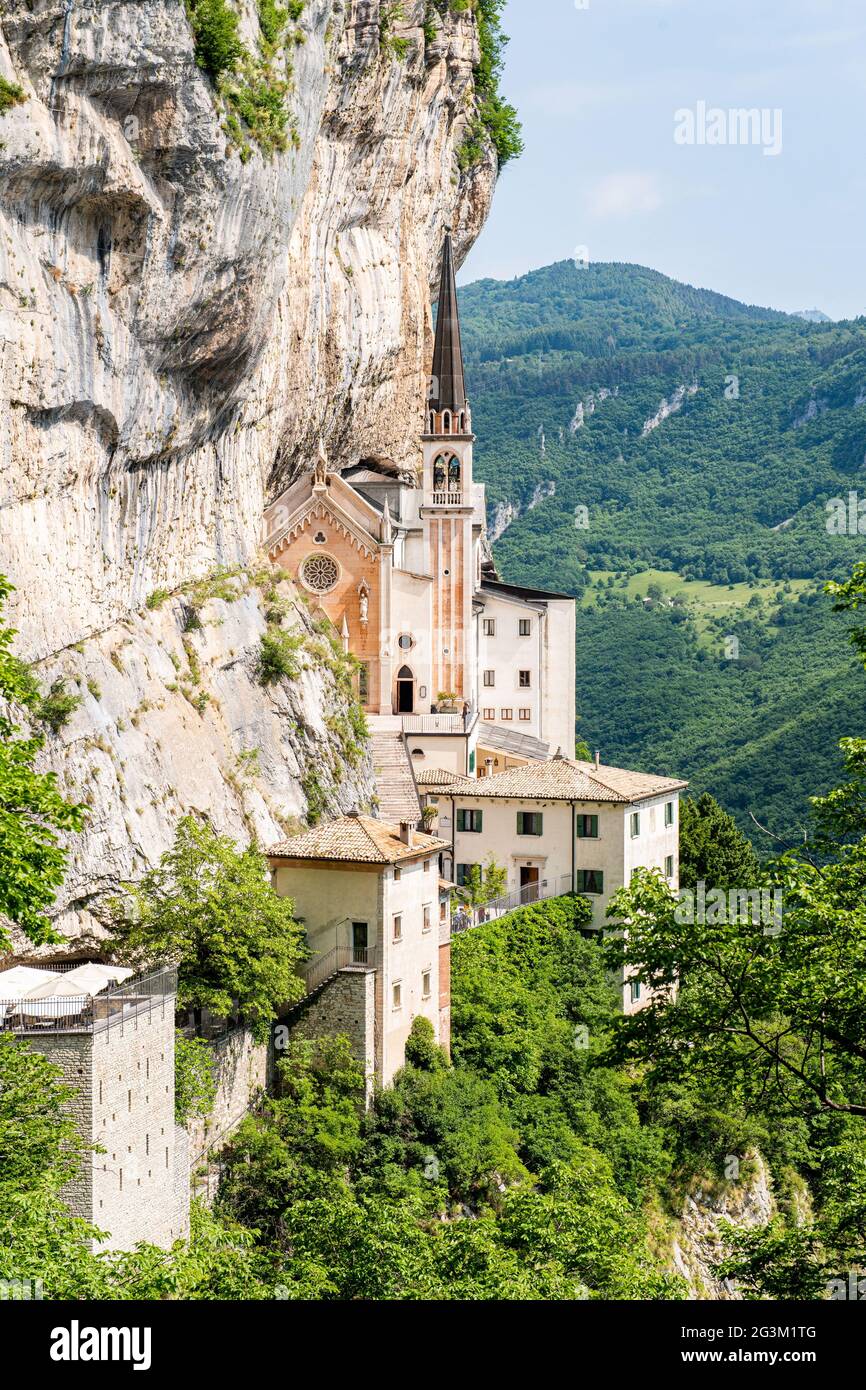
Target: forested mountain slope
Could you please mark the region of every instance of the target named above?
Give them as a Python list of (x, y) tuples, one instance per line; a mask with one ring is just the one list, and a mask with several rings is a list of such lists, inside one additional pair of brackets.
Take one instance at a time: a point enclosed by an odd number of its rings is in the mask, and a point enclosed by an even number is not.
[[(462, 313), (478, 447), (477, 470), (488, 486), (497, 561), (508, 579), (570, 588), (585, 599), (578, 626), (579, 732), (611, 758), (684, 772), (699, 789), (711, 785), (754, 831), (748, 812), (795, 838), (810, 794), (828, 786), (838, 765), (835, 740), (857, 730), (861, 707), (844, 629), (819, 591), (824, 578), (844, 575), (866, 549), (866, 533), (830, 534), (827, 501), (857, 492), (866, 501), (866, 322), (813, 323), (680, 284), (641, 266), (618, 264), (579, 267), (568, 260), (510, 282), (479, 281), (462, 291)], [(652, 568), (705, 583), (670, 587), (643, 573)]]

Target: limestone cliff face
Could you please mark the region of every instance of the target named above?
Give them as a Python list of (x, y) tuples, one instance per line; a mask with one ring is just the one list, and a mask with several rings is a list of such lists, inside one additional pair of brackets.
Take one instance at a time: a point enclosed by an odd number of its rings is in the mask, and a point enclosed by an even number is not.
[[(375, 795), (369, 754), (352, 732), (339, 675), (340, 663), (288, 582), (242, 573), (177, 593), (154, 610), (137, 613), (94, 638), (48, 659), (39, 669), (45, 687), (60, 677), (81, 702), (44, 750), (43, 767), (56, 770), (62, 790), (88, 807), (85, 830), (68, 838), (69, 868), (57, 904), (56, 925), (80, 947), (101, 936), (105, 900), (125, 882), (138, 877), (171, 845), (177, 823), (186, 813), (207, 817), (218, 830), (244, 845), (252, 839), (267, 847), (306, 825), (307, 813), (336, 814), (355, 808), (370, 810)], [(293, 644), (291, 678), (263, 684), (259, 668), (261, 645), (276, 600), (284, 612), (280, 625)]]
[[(18, 588), (10, 607), (21, 655), (41, 663), (41, 676), (92, 679), (106, 691), (101, 702), (89, 696), (47, 752), (72, 792), (94, 787), (97, 821), (78, 844), (64, 911), (73, 930), (90, 893), (155, 859), (184, 808), (208, 807), (218, 827), (242, 833), (245, 814), (265, 840), (283, 815), (303, 812), (304, 745), (287, 752), (273, 696), (257, 686), (249, 664), (263, 621), (248, 598), (223, 617), (235, 656), (214, 652), (212, 678), (231, 681), (221, 714), (193, 709), (182, 694), (146, 692), (148, 681), (165, 682), (168, 610), (144, 614), (146, 596), (211, 572), (254, 562), (265, 502), (312, 461), (320, 433), (336, 467), (374, 454), (409, 463), (417, 453), (431, 335), (430, 301), (445, 225), (451, 223), (461, 261), (484, 223), (496, 178), (495, 154), (466, 175), (455, 158), (471, 115), (478, 35), (471, 14), (451, 16), (424, 38), (424, 0), (405, 3), (395, 33), (409, 42), (402, 60), (380, 39), (380, 0), (307, 0), (298, 24), (305, 41), (293, 50), (292, 109), (297, 138), (287, 153), (241, 159), (228, 141), (214, 88), (197, 64), (183, 0), (5, 0), (0, 16), (0, 73), (27, 97), (0, 119), (0, 565)], [(226, 778), (245, 719), (264, 726), (274, 806), (242, 811)], [(310, 675), (291, 719), (313, 730), (327, 672)], [(371, 792), (370, 779), (352, 772), (325, 797), (334, 810)], [(127, 793), (101, 788), (103, 749), (83, 751), (88, 738), (108, 741)], [(236, 0), (248, 47), (259, 42), (255, 0)], [(144, 701), (150, 706), (135, 732), (126, 714)], [(104, 665), (119, 650), (126, 674)]]
[[(0, 118), (2, 211), (0, 254), (0, 395), (7, 406), (0, 427), (0, 561), (18, 587), (16, 616), (24, 655), (41, 656), (108, 626), (140, 606), (148, 592), (224, 563), (244, 562), (255, 552), (265, 498), (310, 461), (320, 431), (337, 465), (373, 453), (405, 459), (416, 452), (430, 330), (430, 297), (444, 225), (452, 222), (461, 259), (484, 222), (495, 180), (495, 157), (463, 178), (455, 158), (471, 109), (477, 36), (471, 15), (453, 16), (425, 43), (422, 0), (406, 5), (396, 32), (410, 42), (403, 61), (380, 43), (380, 0), (307, 0), (300, 22), (306, 41), (294, 49), (292, 106), (299, 143), (285, 154), (242, 161), (227, 143), (212, 85), (195, 63), (193, 40), (182, 0), (5, 0), (0, 35), (0, 72), (23, 87), (28, 99)], [(245, 33), (256, 43), (255, 5), (243, 0)]]

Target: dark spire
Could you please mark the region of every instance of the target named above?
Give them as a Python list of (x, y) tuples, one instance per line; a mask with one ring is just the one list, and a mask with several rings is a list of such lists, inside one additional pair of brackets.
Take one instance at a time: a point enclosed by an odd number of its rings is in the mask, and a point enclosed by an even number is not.
[(442, 261), (442, 268), (432, 369), (432, 381), (429, 408), (438, 413), (446, 409), (454, 412), (464, 410), (466, 402), (458, 304), (450, 227), (446, 232)]

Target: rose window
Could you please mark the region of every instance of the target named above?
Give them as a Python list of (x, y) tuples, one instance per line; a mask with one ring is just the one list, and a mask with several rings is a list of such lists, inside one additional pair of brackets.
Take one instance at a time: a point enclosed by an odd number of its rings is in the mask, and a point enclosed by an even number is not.
[(314, 554), (307, 557), (303, 563), (301, 571), (301, 578), (306, 587), (318, 593), (324, 593), (333, 589), (339, 579), (339, 569), (337, 563), (332, 557), (322, 554)]

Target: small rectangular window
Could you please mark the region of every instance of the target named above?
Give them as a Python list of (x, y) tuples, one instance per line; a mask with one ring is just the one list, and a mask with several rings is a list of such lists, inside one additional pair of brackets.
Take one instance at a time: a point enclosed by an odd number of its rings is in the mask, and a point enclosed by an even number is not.
[(519, 636), (526, 637), (531, 635), (531, 620), (527, 618), (519, 619), (518, 627), (519, 631)]
[(448, 907), (448, 903), (447, 899), (443, 897), (440, 901), (439, 910), (439, 920), (444, 923), (447, 919)]
[(501, 711), (501, 721), (506, 722), (513, 720), (513, 709), (509, 708), (503, 708)]
[(665, 803), (664, 825), (667, 827), (674, 825), (674, 801)]
[(425, 873), (429, 873), (430, 867), (430, 860), (426, 858), (423, 862), (423, 870)]
[(519, 670), (519, 687), (523, 689), (527, 689), (531, 687), (531, 670)]
[(495, 708), (487, 707), (482, 710), (482, 718), (486, 721), (491, 721), (495, 720), (496, 714)]
[(634, 1003), (639, 1001), (641, 997), (641, 986), (640, 981), (634, 979), (630, 981), (630, 994), (631, 1002)]
[(392, 1005), (395, 1010), (402, 1008), (402, 982), (394, 982), (392, 986)]
[(485, 618), (482, 620), (483, 624), (483, 635), (486, 636), (491, 637), (495, 636), (496, 626), (495, 619), (489, 618)]
[(431, 904), (423, 904), (422, 913), (423, 913), (422, 928), (425, 931), (429, 931), (432, 925)]
[(431, 991), (431, 980), (432, 972), (428, 970), (422, 973), (422, 997), (426, 999), (430, 997)]
[(598, 839), (598, 815), (580, 814), (576, 818), (577, 830), (577, 837), (581, 838)]
[(640, 812), (631, 813), (630, 820), (630, 835), (632, 839), (640, 837)]
[(394, 915), (393, 922), (393, 939), (396, 943), (402, 940), (402, 915)]
[(578, 891), (588, 894), (603, 894), (603, 872), (599, 870), (592, 870), (582, 869), (577, 871), (577, 881)]
[(469, 863), (458, 863), (456, 866), (456, 874), (455, 881), (458, 887), (465, 887), (469, 878), (476, 865)]
[(495, 685), (495, 670), (485, 670), (483, 674), (483, 685), (487, 688), (493, 688)]
[(483, 829), (483, 810), (458, 809), (457, 814), (457, 830), (460, 832), (477, 833), (481, 833)]
[(521, 708), (519, 711), (519, 719), (525, 722), (531, 720), (531, 708)]
[(393, 873), (394, 881), (396, 882), (400, 881), (401, 877), (401, 868), (395, 865)]
[(534, 812), (517, 812), (517, 834), (522, 835), (542, 836), (543, 831), (543, 814)]
[(672, 855), (670, 855), (665, 858), (665, 876), (669, 879), (673, 878), (674, 870), (674, 859)]

